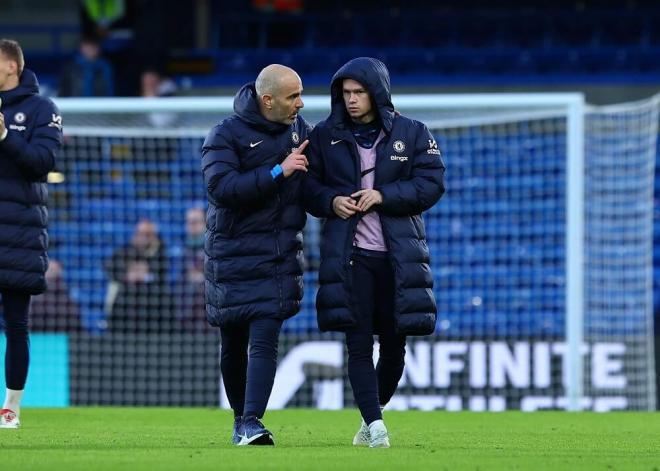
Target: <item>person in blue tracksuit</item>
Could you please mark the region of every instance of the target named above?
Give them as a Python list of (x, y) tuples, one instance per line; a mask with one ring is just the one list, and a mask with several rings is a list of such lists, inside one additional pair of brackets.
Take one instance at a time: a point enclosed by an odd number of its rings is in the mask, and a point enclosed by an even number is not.
[(47, 175), (54, 169), (57, 154), (62, 144), (62, 121), (58, 110), (50, 100), (40, 96), (37, 78), (33, 72), (24, 68), (24, 57), (20, 46), (16, 41), (1, 39), (0, 44), (0, 287), (7, 343), (5, 363), (6, 396), (0, 415), (0, 428), (18, 428), (21, 401), (26, 381), (29, 361), (28, 313), (31, 295), (43, 293), (46, 288), (45, 272), (48, 266), (47, 248), (48, 244), (47, 223)]
[[(422, 213), (436, 204), (444, 192), (444, 165), (435, 140), (425, 125), (396, 113), (391, 101), (389, 74), (384, 64), (376, 59), (363, 57), (351, 60), (337, 71), (331, 82), (331, 112), (328, 118), (317, 125), (310, 136), (309, 157), (310, 166), (304, 185), (306, 208), (312, 215), (325, 219), (321, 235), (319, 289), (316, 302), (320, 330), (345, 332), (348, 355), (348, 376), (364, 422), (353, 440), (354, 445), (389, 448), (389, 437), (382, 419), (382, 409), (392, 397), (403, 372), (406, 335), (430, 335), (435, 329), (436, 305), (432, 289), (433, 281)], [(379, 334), (380, 354), (377, 368), (373, 364), (373, 334)]]
[(273, 436), (261, 423), (273, 385), (276, 368), (278, 335), (283, 321), (299, 312), (303, 291), (303, 245), (302, 232), (306, 219), (301, 197), (302, 176), (307, 170), (308, 161), (304, 153), (309, 127), (298, 111), (303, 107), (301, 81), (295, 70), (273, 63), (261, 71), (255, 82), (243, 86), (234, 97), (234, 114), (212, 129), (202, 147), (202, 166), (209, 204), (206, 220), (207, 228), (205, 246), (205, 291), (207, 320), (221, 330), (221, 371), (226, 392), (235, 416), (233, 442), (239, 445), (256, 444), (273, 445)]

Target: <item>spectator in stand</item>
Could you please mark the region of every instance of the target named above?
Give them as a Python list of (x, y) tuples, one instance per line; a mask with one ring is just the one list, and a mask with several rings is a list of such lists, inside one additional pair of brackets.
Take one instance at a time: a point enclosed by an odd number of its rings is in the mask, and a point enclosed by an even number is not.
[[(145, 98), (167, 97), (175, 95), (177, 88), (175, 83), (170, 79), (163, 76), (155, 69), (146, 69), (141, 76), (141, 96)], [(173, 113), (161, 112), (156, 113), (150, 113), (148, 117), (150, 124), (155, 127), (164, 127), (171, 126), (177, 121), (177, 115)]]
[(157, 226), (151, 220), (143, 219), (137, 225), (131, 241), (128, 245), (119, 248), (107, 262), (105, 268), (110, 280), (106, 301), (106, 311), (108, 315), (108, 324), (111, 331), (124, 333), (171, 332), (173, 317), (171, 298), (166, 286), (166, 276), (168, 268), (165, 247), (158, 234)]
[(141, 95), (144, 97), (156, 97), (175, 96), (177, 89), (176, 84), (171, 79), (164, 77), (161, 73), (154, 69), (147, 69), (142, 72), (141, 79)]
[(60, 332), (74, 333), (82, 331), (79, 307), (71, 297), (63, 277), (64, 267), (59, 261), (51, 259), (45, 275), (48, 288), (45, 293), (32, 297), (31, 312), (31, 331), (36, 332)]
[(207, 322), (205, 312), (204, 282), (205, 278), (204, 269), (204, 246), (206, 226), (206, 216), (204, 210), (199, 207), (191, 207), (186, 214), (186, 239), (183, 258), (183, 273), (181, 287), (181, 294), (179, 298), (179, 318), (182, 328), (187, 331), (214, 330)]
[(114, 92), (114, 86), (113, 71), (110, 62), (101, 56), (102, 51), (99, 40), (92, 36), (82, 37), (77, 55), (70, 63), (66, 65), (61, 74), (59, 88), (59, 96), (66, 97), (89, 97), (112, 96)]

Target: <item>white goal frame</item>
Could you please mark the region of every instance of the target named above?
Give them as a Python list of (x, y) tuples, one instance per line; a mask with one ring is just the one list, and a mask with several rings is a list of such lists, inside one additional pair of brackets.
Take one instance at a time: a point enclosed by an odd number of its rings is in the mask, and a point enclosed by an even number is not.
[[(426, 110), (476, 110), (489, 108), (504, 109), (520, 112), (534, 107), (558, 110), (553, 116), (565, 115), (567, 124), (566, 155), (567, 194), (566, 199), (566, 308), (567, 376), (568, 381), (566, 393), (569, 411), (581, 410), (581, 398), (583, 394), (583, 361), (581, 353), (584, 331), (585, 292), (584, 241), (585, 222), (584, 199), (585, 177), (585, 116), (588, 111), (583, 93), (491, 93), (485, 94), (423, 94), (395, 95), (392, 101), (398, 109), (405, 113), (405, 109)], [(220, 97), (171, 97), (154, 99), (132, 98), (60, 98), (54, 99), (64, 117), (64, 132), (67, 132), (66, 113), (89, 114), (180, 112), (213, 113), (229, 114), (233, 112), (233, 97)], [(329, 111), (329, 96), (304, 96), (305, 111)], [(92, 133), (91, 129), (76, 127), (78, 134)], [(161, 135), (177, 136), (175, 132)]]

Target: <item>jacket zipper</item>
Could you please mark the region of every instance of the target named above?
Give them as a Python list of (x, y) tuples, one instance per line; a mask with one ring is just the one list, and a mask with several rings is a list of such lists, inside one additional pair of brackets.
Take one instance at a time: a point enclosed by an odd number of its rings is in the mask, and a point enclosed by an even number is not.
[[(351, 149), (353, 152), (352, 156), (355, 162), (355, 166), (357, 181), (355, 192), (359, 191), (361, 188), (361, 160), (354, 137)], [(348, 265), (352, 265), (351, 254), (354, 246), (355, 236), (360, 218), (359, 214), (351, 223), (351, 230), (349, 231), (350, 237), (347, 242), (348, 248), (347, 261)]]
[[(378, 214), (383, 234), (383, 239), (387, 248), (388, 254), (388, 259), (393, 270), (396, 283), (396, 269), (393, 258), (391, 255), (391, 248), (390, 239), (383, 220), (379, 214)], [(378, 142), (376, 146), (376, 159), (374, 167), (375, 167), (374, 184), (374, 189), (377, 185), (377, 181), (379, 174), (377, 171), (377, 166), (379, 161), (378, 154), (378, 149), (385, 145), (385, 137)]]

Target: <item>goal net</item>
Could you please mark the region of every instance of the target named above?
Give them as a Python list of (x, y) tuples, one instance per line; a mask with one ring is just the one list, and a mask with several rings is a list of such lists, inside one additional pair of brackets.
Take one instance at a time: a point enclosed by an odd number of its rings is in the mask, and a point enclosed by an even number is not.
[[(424, 215), (438, 304), (438, 323), (434, 336), (409, 339), (404, 376), (390, 409), (502, 410), (524, 409), (654, 410), (655, 387), (652, 339), (652, 250), (653, 182), (658, 116), (658, 99), (614, 107), (586, 108), (580, 94), (509, 95), (435, 95), (394, 97), (394, 104), (402, 114), (425, 122), (436, 138), (446, 163), (446, 195)], [(32, 308), (33, 358), (25, 405), (227, 405), (219, 372), (219, 334), (205, 323), (202, 279), (205, 191), (200, 170), (200, 147), (209, 128), (232, 112), (232, 98), (205, 98), (58, 100), (64, 120), (65, 144), (55, 172), (50, 175), (50, 291), (34, 299)], [(332, 409), (355, 406), (345, 372), (347, 358), (341, 334), (319, 334), (314, 306), (319, 258), (319, 221), (310, 217), (305, 232), (305, 294), (302, 312), (285, 323), (281, 336), (279, 366), (270, 406)], [(312, 124), (328, 115), (328, 97), (306, 97), (303, 116)]]

